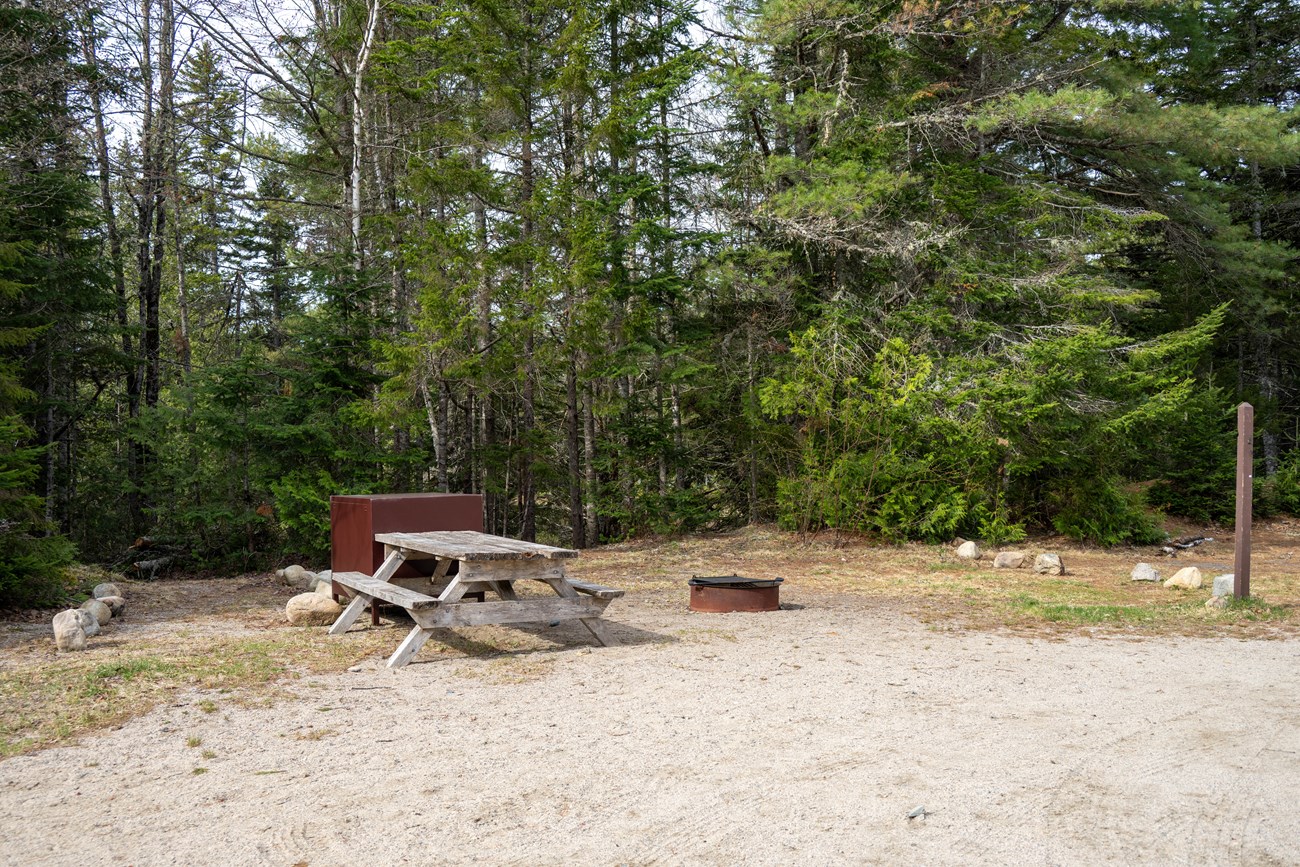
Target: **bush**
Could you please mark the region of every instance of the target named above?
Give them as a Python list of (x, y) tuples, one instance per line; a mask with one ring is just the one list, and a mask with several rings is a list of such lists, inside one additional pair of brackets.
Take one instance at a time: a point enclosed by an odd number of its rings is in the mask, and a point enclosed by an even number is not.
[(75, 584), (64, 567), (73, 561), (74, 548), (66, 538), (61, 536), (42, 537), (0, 529), (0, 607), (31, 608), (60, 606), (75, 589)]
[(1105, 546), (1124, 544), (1153, 544), (1163, 541), (1166, 536), (1155, 518), (1145, 510), (1141, 493), (1125, 493), (1115, 479), (1098, 478), (1089, 480), (1075, 478), (1071, 480), (1069, 487), (1056, 491), (1050, 499), (1056, 512), (1052, 522), (1057, 531), (1072, 538)]
[(1257, 514), (1267, 514), (1273, 512), (1280, 512), (1294, 516), (1300, 516), (1300, 448), (1287, 454), (1282, 460), (1275, 475), (1270, 478), (1258, 480), (1256, 486)]

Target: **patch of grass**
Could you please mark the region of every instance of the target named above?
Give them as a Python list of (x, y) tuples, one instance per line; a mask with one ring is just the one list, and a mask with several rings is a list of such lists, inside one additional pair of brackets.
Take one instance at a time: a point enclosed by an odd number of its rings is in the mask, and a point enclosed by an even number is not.
[(1232, 599), (1225, 613), (1237, 614), (1241, 619), (1253, 622), (1264, 621), (1275, 621), (1287, 619), (1291, 613), (1288, 606), (1270, 603), (1255, 597), (1251, 597), (1240, 600)]
[[(243, 705), (281, 698), (286, 694), (276, 684), (304, 673), (342, 670), (362, 655), (382, 649), (391, 651), (392, 633), (387, 630), (364, 631), (346, 640), (331, 639), (322, 631), (283, 628), (253, 637), (206, 637), (200, 641), (125, 638), (115, 651), (119, 658), (106, 660), (103, 653), (65, 654), (51, 660), (44, 658), (0, 669), (0, 759), (64, 742), (91, 731), (115, 725), (145, 713), (164, 702), (175, 702), (183, 691), (232, 690), (232, 703)], [(217, 712), (217, 702), (206, 698), (198, 704), (203, 712)]]
[(1152, 623), (1163, 618), (1159, 611), (1148, 606), (1057, 603), (1045, 602), (1025, 594), (1018, 594), (1011, 599), (1014, 607), (1022, 612), (1050, 622), (1083, 625), (1126, 624)]
[(195, 776), (204, 774), (208, 772), (208, 769), (205, 767), (195, 767), (190, 773)]
[(203, 738), (196, 736), (191, 736), (187, 738), (186, 743), (187, 747), (194, 748), (199, 747), (203, 742)]
[(154, 657), (137, 657), (98, 665), (86, 674), (81, 693), (84, 697), (93, 698), (117, 691), (116, 687), (137, 679), (154, 680), (163, 677), (173, 676), (178, 672), (175, 665)]
[(217, 756), (216, 752), (210, 749), (205, 749), (200, 754), (202, 759), (209, 760), (214, 758)]

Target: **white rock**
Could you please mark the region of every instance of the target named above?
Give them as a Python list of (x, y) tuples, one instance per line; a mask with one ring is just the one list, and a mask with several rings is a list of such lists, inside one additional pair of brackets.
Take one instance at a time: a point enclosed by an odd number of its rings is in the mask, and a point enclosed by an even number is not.
[(1061, 575), (1065, 574), (1065, 568), (1059, 555), (1052, 553), (1045, 553), (1037, 556), (1035, 560), (1034, 567), (1035, 572), (1039, 574), (1050, 574)]
[(332, 583), (328, 580), (318, 580), (312, 592), (323, 597), (333, 599), (333, 594)]
[(1149, 563), (1138, 563), (1133, 569), (1130, 576), (1132, 581), (1139, 581), (1156, 582), (1160, 580), (1159, 572)]
[(332, 625), (342, 611), (342, 607), (331, 599), (315, 593), (301, 593), (289, 599), (286, 605), (286, 617), (291, 625), (302, 626)]
[(994, 568), (1003, 568), (1016, 569), (1021, 567), (1027, 558), (1025, 552), (1013, 551), (1001, 552), (996, 555), (993, 564)]
[(123, 616), (126, 606), (126, 600), (120, 596), (106, 596), (98, 600), (108, 606), (114, 618)]
[(123, 595), (121, 591), (116, 584), (107, 582), (96, 585), (93, 589), (92, 594), (93, 598), (100, 599), (111, 596), (122, 597)]
[(1219, 574), (1213, 579), (1212, 590), (1213, 597), (1226, 597), (1234, 595), (1235, 573)]
[(965, 541), (956, 549), (956, 554), (959, 558), (968, 559), (978, 559), (983, 555), (976, 543), (972, 541)]
[(1168, 588), (1199, 589), (1203, 583), (1202, 573), (1198, 567), (1183, 567), (1163, 583), (1164, 587)]
[(1206, 607), (1215, 610), (1226, 610), (1230, 604), (1230, 600), (1228, 596), (1212, 596), (1206, 603)]
[(81, 624), (81, 619), (78, 615), (78, 611), (69, 609), (55, 615), (52, 622), (52, 626), (57, 648), (61, 652), (77, 651), (84, 650), (86, 643), (86, 634)]
[(92, 614), (101, 627), (108, 623), (112, 617), (111, 607), (99, 599), (89, 599), (82, 603), (81, 609), (87, 611)]

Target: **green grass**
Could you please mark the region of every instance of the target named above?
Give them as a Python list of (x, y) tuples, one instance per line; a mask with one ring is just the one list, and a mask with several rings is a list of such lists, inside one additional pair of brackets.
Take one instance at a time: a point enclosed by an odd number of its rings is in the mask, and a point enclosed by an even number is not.
[(1145, 624), (1158, 622), (1167, 619), (1169, 614), (1185, 606), (1165, 606), (1161, 608), (1146, 606), (1106, 604), (1084, 604), (1043, 601), (1026, 594), (1017, 594), (1010, 599), (1012, 606), (1022, 613), (1050, 622), (1083, 625)]

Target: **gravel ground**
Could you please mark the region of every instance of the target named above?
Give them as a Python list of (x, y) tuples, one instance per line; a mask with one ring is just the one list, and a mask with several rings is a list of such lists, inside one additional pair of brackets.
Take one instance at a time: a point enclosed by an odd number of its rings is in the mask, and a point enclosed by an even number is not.
[[(1294, 641), (1175, 637), (1042, 639), (931, 627), (863, 600), (787, 592), (788, 609), (768, 614), (692, 615), (665, 593), (615, 601), (606, 614), (623, 646), (595, 648), (578, 626), (534, 630), (548, 649), (452, 655), (427, 653), (398, 673), (370, 657), (355, 671), (298, 680), (291, 697), (267, 707), (241, 707), (224, 695), (197, 694), (71, 747), (50, 749), (0, 762), (0, 864), (564, 864), (1300, 864), (1300, 654)], [(462, 646), (492, 646), (494, 631), (460, 630)], [(394, 648), (405, 628), (389, 627)]]

